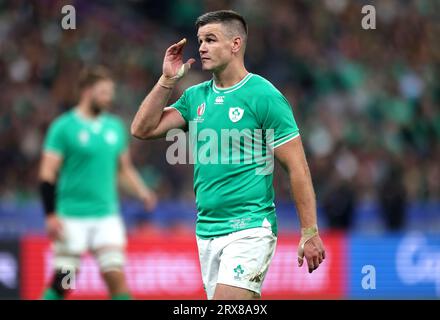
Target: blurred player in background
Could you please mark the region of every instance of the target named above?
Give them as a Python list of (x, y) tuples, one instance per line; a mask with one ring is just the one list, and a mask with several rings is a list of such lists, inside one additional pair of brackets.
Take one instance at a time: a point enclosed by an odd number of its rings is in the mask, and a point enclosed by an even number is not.
[[(198, 131), (208, 129), (219, 134), (224, 129), (274, 130), (273, 143), (274, 155), (288, 172), (290, 183), (300, 220), (302, 236), (298, 248), (298, 265), (302, 265), (305, 256), (310, 273), (316, 269), (325, 257), (324, 247), (318, 233), (315, 195), (299, 132), (288, 101), (270, 82), (260, 76), (248, 72), (244, 65), (244, 56), (247, 39), (247, 25), (243, 17), (232, 11), (217, 11), (205, 14), (197, 19), (199, 50), (203, 70), (213, 72), (213, 79), (187, 89), (176, 103), (170, 107), (166, 107), (172, 91), (178, 80), (186, 74), (195, 60), (191, 58), (183, 64), (182, 53), (186, 38), (167, 49), (163, 63), (163, 75), (142, 103), (133, 121), (131, 129), (133, 135), (139, 138), (148, 139), (164, 136), (171, 128), (189, 128), (196, 123)], [(260, 164), (254, 161), (250, 164), (221, 164), (196, 162), (194, 169), (194, 187), (198, 212), (196, 231), (203, 282), (208, 299), (251, 299), (260, 297), (263, 282), (274, 253), (277, 239), (277, 225), (275, 212), (272, 170), (268, 175), (255, 175)], [(195, 141), (195, 149), (199, 151), (205, 142), (200, 139), (192, 137)]]
[(46, 224), (49, 237), (54, 242), (55, 256), (54, 261), (55, 273), (52, 281), (44, 293), (43, 299), (64, 299), (69, 290), (65, 277), (73, 272), (78, 272), (82, 253), (90, 250), (95, 257), (112, 299), (131, 299), (123, 272), (124, 262), (124, 249), (126, 241), (125, 230), (119, 211), (117, 184), (119, 176), (121, 184), (143, 201), (147, 211), (152, 211), (156, 204), (156, 195), (143, 182), (134, 167), (130, 158), (126, 131), (121, 120), (107, 112), (112, 102), (114, 94), (114, 83), (109, 72), (106, 68), (99, 66), (86, 69), (81, 73), (79, 81), (80, 97), (78, 105), (58, 118), (51, 124), (45, 140), (40, 171), (40, 189), (46, 215)]

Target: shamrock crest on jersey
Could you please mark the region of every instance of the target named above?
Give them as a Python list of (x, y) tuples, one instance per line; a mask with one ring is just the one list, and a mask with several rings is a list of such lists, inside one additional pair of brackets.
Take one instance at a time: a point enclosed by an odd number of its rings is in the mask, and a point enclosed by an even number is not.
[(231, 107), (229, 110), (229, 117), (232, 122), (237, 122), (242, 118), (244, 113), (244, 109), (242, 109), (239, 107)]

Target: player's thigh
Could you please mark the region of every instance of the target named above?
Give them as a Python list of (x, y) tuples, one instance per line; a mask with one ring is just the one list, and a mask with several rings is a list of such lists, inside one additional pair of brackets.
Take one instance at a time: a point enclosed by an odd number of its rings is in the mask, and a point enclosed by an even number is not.
[(122, 218), (118, 215), (111, 215), (111, 216), (95, 219), (94, 226), (94, 234), (91, 240), (91, 248), (93, 251), (101, 249), (107, 247), (116, 247), (125, 248), (126, 242), (126, 232), (124, 224)]
[(197, 242), (202, 278), (203, 286), (208, 299), (212, 299), (216, 287), (220, 261), (221, 246), (219, 246), (220, 239), (204, 239), (197, 237)]
[[(229, 286), (222, 289), (230, 293), (232, 299), (234, 296), (233, 292), (238, 295), (242, 293), (253, 297), (261, 295), (261, 288), (275, 251), (276, 243), (277, 239), (269, 229), (265, 228), (255, 228), (244, 230), (237, 233), (237, 237), (223, 248), (220, 258), (220, 264), (217, 284)], [(237, 289), (236, 288), (246, 289), (254, 294)], [(221, 294), (224, 299), (224, 292), (219, 292), (215, 298)]]
[(94, 226), (95, 233), (91, 240), (91, 249), (98, 262), (101, 272), (106, 273), (112, 271), (121, 271), (125, 263), (125, 256), (124, 252), (126, 244), (126, 233), (124, 224), (121, 217), (118, 215), (112, 215), (112, 216), (96, 219)]
[(248, 300), (259, 299), (260, 295), (253, 291), (246, 289), (229, 285), (218, 283), (215, 288), (215, 291), (213, 296), (213, 300)]
[(54, 241), (54, 250), (55, 256), (54, 260), (55, 268), (59, 270), (68, 269), (75, 269), (79, 268), (79, 264), (80, 256), (87, 251), (87, 244), (90, 227), (87, 221), (83, 219), (59, 217), (63, 227), (62, 238), (63, 239)]

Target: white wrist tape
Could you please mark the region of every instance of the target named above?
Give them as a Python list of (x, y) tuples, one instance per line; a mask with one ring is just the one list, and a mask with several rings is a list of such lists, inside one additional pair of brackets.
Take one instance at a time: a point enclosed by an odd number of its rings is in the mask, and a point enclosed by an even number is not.
[(177, 81), (171, 78), (165, 77), (163, 74), (158, 81), (158, 83), (161, 87), (169, 89), (173, 89), (174, 86)]
[(184, 76), (186, 72), (185, 68), (189, 69), (190, 68), (185, 65), (187, 64), (182, 64), (182, 65), (179, 69), (176, 75), (170, 79), (177, 80), (178, 80)]
[(186, 64), (182, 64), (182, 65), (177, 72), (176, 75), (170, 78), (163, 75), (159, 78), (158, 84), (163, 87), (168, 89), (172, 89), (175, 85), (177, 81), (184, 77), (190, 68), (191, 67), (189, 63), (184, 63)]
[(301, 238), (299, 243), (297, 253), (298, 251), (298, 257), (299, 259), (303, 259), (304, 255), (304, 246), (308, 240), (309, 242), (309, 240), (317, 235), (318, 235), (318, 228), (316, 224), (315, 226), (307, 228), (301, 228)]

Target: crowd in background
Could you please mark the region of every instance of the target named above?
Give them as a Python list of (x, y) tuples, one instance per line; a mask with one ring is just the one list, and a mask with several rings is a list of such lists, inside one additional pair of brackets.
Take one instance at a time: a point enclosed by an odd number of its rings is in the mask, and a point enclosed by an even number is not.
[[(382, 205), (389, 227), (398, 228), (402, 225), (402, 213), (406, 203), (417, 201), (438, 201), (440, 196), (440, 46), (439, 3), (431, 0), (384, 1), (367, 1), (376, 7), (376, 29), (365, 30), (361, 26), (363, 1), (335, 0), (313, 1), (216, 0), (130, 1), (57, 1), (53, 0), (15, 1), (0, 1), (0, 200), (18, 201), (36, 197), (37, 175), (42, 142), (48, 126), (56, 116), (74, 106), (77, 100), (76, 84), (79, 70), (85, 65), (104, 64), (111, 68), (117, 83), (117, 93), (113, 111), (124, 119), (128, 128), (139, 104), (160, 76), (163, 56), (167, 47), (184, 37), (189, 39), (184, 58), (198, 58), (198, 47), (194, 22), (199, 15), (207, 11), (230, 8), (243, 14), (249, 23), (249, 38), (245, 59), (247, 69), (270, 80), (289, 100), (300, 129), (319, 203), (326, 211), (334, 227), (349, 225), (351, 212), (359, 201), (376, 201)], [(194, 199), (191, 165), (168, 165), (164, 154), (170, 143), (163, 139), (150, 142), (139, 141), (132, 138), (131, 155), (144, 178), (158, 193), (160, 199)], [(209, 79), (211, 75), (201, 71), (199, 61), (173, 94), (172, 101), (176, 100), (187, 86)], [(274, 180), (277, 201), (290, 200), (289, 182), (282, 169), (276, 167)], [(63, 30), (61, 7), (70, 3), (76, 8), (76, 30)]]

